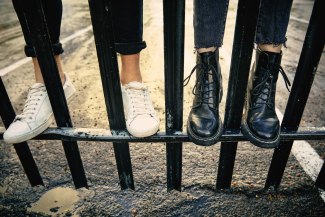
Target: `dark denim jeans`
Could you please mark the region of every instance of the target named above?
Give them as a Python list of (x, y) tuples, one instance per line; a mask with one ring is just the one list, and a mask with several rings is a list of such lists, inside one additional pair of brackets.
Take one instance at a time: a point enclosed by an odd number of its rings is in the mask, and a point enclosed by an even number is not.
[[(194, 0), (194, 17), (193, 22), (194, 28), (195, 48), (222, 47), (224, 32), (229, 0)], [(286, 33), (292, 4), (292, 0), (261, 0), (260, 11), (258, 19), (255, 38), (255, 42), (258, 44), (284, 44), (286, 40)]]
[[(146, 45), (142, 38), (143, 32), (143, 0), (119, 0), (117, 1), (112, 1), (112, 8), (111, 10), (113, 14), (114, 31), (116, 44), (116, 51), (125, 55), (138, 53), (147, 46)], [(52, 47), (54, 55), (58, 55), (63, 53), (62, 43), (59, 42), (62, 14), (62, 4), (61, 0), (43, 0), (42, 2), (45, 16), (52, 44)], [(23, 0), (12, 0), (16, 12), (22, 29), (26, 44), (25, 49), (26, 56), (31, 57), (37, 57), (33, 46), (31, 42), (31, 38), (21, 6)]]

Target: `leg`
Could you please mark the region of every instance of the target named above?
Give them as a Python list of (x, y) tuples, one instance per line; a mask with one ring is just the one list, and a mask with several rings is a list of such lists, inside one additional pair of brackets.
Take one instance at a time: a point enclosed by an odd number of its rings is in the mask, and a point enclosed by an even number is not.
[(286, 43), (286, 37), (285, 37), (289, 20), (291, 7), (292, 5), (292, 0), (261, 0), (260, 12), (259, 14), (256, 32), (256, 37), (255, 42), (259, 45), (272, 45), (276, 46), (281, 45)]
[(194, 0), (194, 17), (193, 21), (194, 31), (194, 43), (196, 49), (203, 48), (209, 48), (214, 47), (218, 48), (222, 46), (223, 37), (229, 1), (227, 0)]
[(121, 55), (121, 60), (122, 64), (121, 69), (121, 81), (122, 85), (125, 85), (133, 81), (142, 82), (142, 78), (140, 68), (140, 53), (136, 54), (126, 55)]
[(222, 122), (219, 113), (219, 105), (222, 95), (222, 80), (221, 71), (219, 63), (219, 55), (218, 48), (221, 47), (222, 43), (228, 6), (228, 0), (222, 0), (218, 1), (212, 0), (194, 0), (194, 25), (195, 47), (198, 51), (197, 58), (197, 63), (190, 75), (185, 80), (187, 83), (192, 74), (196, 71), (196, 84), (193, 90), (193, 94), (195, 95), (192, 108), (189, 115), (187, 126), (187, 132), (191, 141), (199, 145), (211, 145), (216, 144), (222, 132)]
[(148, 88), (142, 83), (142, 79), (140, 67), (140, 51), (146, 47), (146, 43), (142, 40), (143, 30), (143, 4), (142, 0), (122, 0), (120, 1), (112, 1), (113, 24), (116, 43), (116, 51), (121, 54), (121, 60), (122, 64), (121, 71), (122, 95), (126, 121), (127, 130), (134, 136), (139, 137), (146, 137), (155, 134), (159, 128), (159, 119), (157, 116), (150, 98)]
[[(63, 52), (62, 44), (59, 41), (61, 24), (62, 14), (62, 4), (61, 0), (54, 0), (52, 1), (43, 1), (43, 5), (44, 13), (48, 28), (53, 47), (52, 47), (58, 67), (62, 83), (64, 83), (64, 72), (62, 68), (62, 64), (60, 56)], [(36, 56), (33, 46), (33, 39), (31, 38), (24, 14), (22, 10), (22, 0), (12, 0), (15, 10), (22, 28), (25, 41), (26, 42), (25, 51), (27, 57), (32, 57), (32, 61), (34, 66), (35, 78), (37, 83), (44, 83), (39, 65)]]
[[(32, 60), (34, 67), (35, 79), (36, 83), (44, 83), (40, 67), (38, 61), (36, 57), (33, 57)], [(66, 83), (65, 82), (65, 76), (62, 65), (61, 57), (60, 55), (56, 55), (54, 56), (56, 61), (60, 76), (62, 84)]]
[(245, 112), (243, 117), (242, 132), (255, 146), (266, 148), (274, 148), (279, 144), (280, 138), (280, 124), (275, 111), (275, 98), (276, 84), (279, 72), (281, 72), (286, 84), (287, 88), (290, 83), (286, 75), (281, 66), (281, 62), (282, 54), (281, 49), (286, 40), (285, 36), (288, 24), (292, 0), (262, 0), (261, 4), (256, 33), (256, 42), (258, 46), (256, 54), (256, 61), (251, 73), (247, 92), (247, 101), (245, 107)]
[(140, 67), (140, 51), (146, 47), (146, 43), (142, 40), (143, 30), (143, 0), (122, 0), (120, 1), (112, 1), (113, 12), (114, 32), (116, 43), (116, 51), (121, 54), (122, 67), (121, 68), (121, 81), (123, 85), (135, 81), (142, 82)]
[[(62, 1), (60, 0), (49, 1), (45, 0), (47, 1), (43, 1), (43, 5), (44, 13), (47, 24), (49, 30), (50, 36), (53, 46), (53, 50), (55, 55), (55, 59), (57, 64), (61, 79), (62, 84), (64, 84), (65, 78), (64, 71), (63, 71), (61, 58), (60, 56), (63, 52), (62, 44), (59, 41), (61, 25), (62, 15)], [(36, 58), (33, 58), (33, 60), (35, 71), (36, 82), (44, 83), (42, 77), (40, 69), (39, 71), (39, 66)]]
[[(25, 52), (28, 57), (32, 57), (34, 68), (36, 82), (29, 90), (23, 111), (20, 115), (17, 115), (13, 122), (9, 127), (4, 134), (4, 141), (8, 143), (19, 143), (30, 139), (41, 133), (50, 126), (53, 120), (53, 113), (43, 80), (41, 70), (36, 57), (36, 54), (33, 47), (33, 39), (29, 31), (28, 25), (26, 21), (24, 13), (28, 13), (27, 7), (23, 12), (22, 0), (13, 0), (13, 4), (20, 22), (26, 43)], [(60, 29), (62, 13), (62, 5), (61, 0), (51, 1), (43, 1), (43, 8), (52, 44), (52, 48), (58, 68), (63, 86), (68, 102), (71, 100), (74, 94), (75, 90), (69, 78), (64, 74), (60, 57), (60, 55), (63, 51), (62, 46), (59, 42)]]
[(281, 53), (281, 49), (283, 44), (287, 41), (285, 35), (287, 30), (290, 14), (292, 4), (292, 0), (261, 0), (261, 7), (259, 16), (258, 21), (256, 33), (256, 43), (261, 51), (266, 51), (276, 53)]

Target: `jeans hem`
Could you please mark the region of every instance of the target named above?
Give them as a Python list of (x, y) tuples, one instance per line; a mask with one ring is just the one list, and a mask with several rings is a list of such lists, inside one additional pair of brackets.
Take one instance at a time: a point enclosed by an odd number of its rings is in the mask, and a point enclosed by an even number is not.
[(263, 44), (274, 45), (276, 47), (281, 45), (281, 44), (286, 48), (287, 48), (286, 44), (287, 38), (283, 39), (285, 40), (272, 41), (274, 40), (257, 40), (254, 42), (258, 45), (259, 44)]
[(197, 49), (195, 50), (202, 48), (206, 48), (215, 47), (219, 48), (224, 44), (222, 43), (214, 43), (210, 45), (202, 45), (204, 44), (200, 45), (202, 44), (195, 45), (194, 49)]
[(117, 52), (123, 55), (130, 55), (139, 53), (139, 52), (147, 47), (146, 42), (144, 41), (140, 42), (136, 42), (126, 43), (115, 43), (116, 51)]
[[(53, 55), (59, 55), (63, 53), (64, 51), (61, 43), (54, 43), (56, 44), (52, 44), (52, 47)], [(27, 57), (35, 57), (37, 56), (36, 54), (36, 50), (35, 52), (34, 46), (30, 45), (26, 45), (25, 48), (25, 53)]]

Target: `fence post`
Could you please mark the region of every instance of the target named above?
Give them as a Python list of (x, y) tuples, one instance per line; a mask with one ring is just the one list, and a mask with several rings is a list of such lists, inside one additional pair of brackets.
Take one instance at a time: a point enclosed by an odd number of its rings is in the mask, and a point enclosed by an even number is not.
[[(44, 17), (41, 0), (31, 0), (27, 1), (22, 1), (22, 6), (31, 36), (34, 47), (41, 70), (44, 81), (49, 97), (56, 122), (59, 127), (72, 127), (72, 124), (66, 100), (55, 59), (53, 55), (51, 43), (46, 25), (45, 17)], [(88, 187), (86, 178), (77, 142), (62, 141), (67, 160), (69, 165), (74, 183), (76, 188), (84, 187)]]
[[(239, 0), (237, 14), (235, 32), (234, 38), (229, 80), (224, 123), (224, 129), (239, 129), (240, 128), (247, 84), (254, 43), (254, 39), (258, 13), (259, 11), (260, 0)], [(238, 142), (222, 142), (221, 145), (217, 181), (216, 188), (219, 189), (230, 188), (231, 183)]]
[[(126, 128), (123, 106), (117, 58), (115, 48), (114, 35), (112, 21), (111, 0), (89, 0), (89, 4), (91, 15), (98, 59), (105, 100), (110, 127), (111, 130), (125, 130)], [(134, 189), (134, 185), (131, 160), (128, 142), (113, 142), (114, 149), (121, 188), (124, 189), (129, 188)]]
[[(296, 131), (298, 129), (314, 78), (321, 55), (323, 51), (325, 39), (325, 29), (323, 25), (323, 14), (325, 11), (325, 2), (322, 0), (315, 0), (313, 9), (303, 47), (299, 61), (290, 96), (289, 97), (282, 123), (281, 128), (282, 131)], [(272, 186), (278, 188), (280, 184), (290, 152), (292, 147), (293, 141), (285, 141), (280, 143), (279, 147), (275, 149), (269, 170), (268, 176), (265, 184), (265, 188)]]
[[(185, 6), (185, 0), (164, 0), (163, 3), (164, 31), (164, 37), (165, 83), (165, 102), (166, 134), (172, 134), (176, 131), (182, 131), (183, 121), (183, 88), (184, 66), (184, 38)], [(178, 143), (166, 143), (167, 173), (167, 190), (181, 190), (182, 166), (182, 142)]]
[[(22, 165), (30, 183), (33, 186), (40, 185), (44, 185), (43, 181), (41, 177), (37, 166), (28, 146), (27, 142), (23, 142), (18, 144), (14, 144), (14, 147)], [(7, 129), (16, 116), (14, 110), (12, 106), (9, 98), (6, 91), (3, 83), (1, 77), (0, 78), (0, 115), (4, 124)]]
[(325, 190), (325, 162), (324, 162), (319, 174), (316, 180), (316, 181), (315, 185), (320, 188), (324, 190)]

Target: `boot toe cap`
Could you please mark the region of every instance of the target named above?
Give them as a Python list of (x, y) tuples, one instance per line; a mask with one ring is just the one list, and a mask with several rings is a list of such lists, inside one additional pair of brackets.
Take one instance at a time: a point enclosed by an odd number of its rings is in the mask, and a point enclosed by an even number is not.
[(275, 118), (270, 118), (268, 119), (260, 120), (249, 122), (252, 123), (248, 125), (250, 126), (252, 132), (258, 137), (262, 139), (269, 140), (271, 140), (277, 138), (279, 133), (279, 121), (274, 119)]
[(194, 134), (200, 137), (210, 137), (214, 135), (218, 129), (219, 123), (217, 118), (217, 120), (213, 119), (203, 119), (201, 118), (200, 120), (196, 119), (193, 119), (193, 120), (189, 122), (191, 130)]

